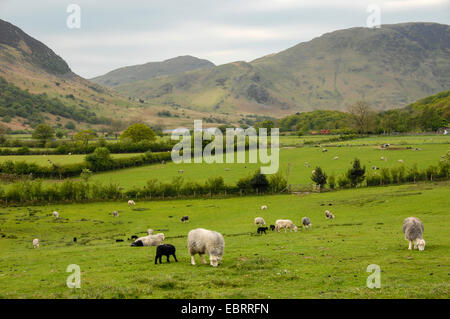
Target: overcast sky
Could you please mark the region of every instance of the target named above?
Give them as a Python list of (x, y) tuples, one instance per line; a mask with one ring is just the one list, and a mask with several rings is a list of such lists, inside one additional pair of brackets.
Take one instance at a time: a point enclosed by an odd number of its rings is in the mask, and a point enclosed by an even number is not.
[[(100, 75), (119, 67), (163, 60), (182, 55), (191, 55), (210, 60), (217, 65), (240, 60), (249, 61), (268, 54), (281, 51), (301, 42), (307, 41), (324, 33), (344, 28), (364, 26), (369, 15), (367, 9), (370, 4), (377, 4), (381, 11), (381, 24), (424, 21), (450, 24), (450, 0), (360, 0), (356, 1), (318, 0), (168, 0), (98, 0), (94, 1), (88, 0), (0, 0), (0, 18), (12, 23), (47, 45), (67, 61), (74, 72), (87, 78)], [(78, 4), (81, 9), (81, 29), (68, 29), (66, 22), (69, 15), (66, 11), (69, 4)]]

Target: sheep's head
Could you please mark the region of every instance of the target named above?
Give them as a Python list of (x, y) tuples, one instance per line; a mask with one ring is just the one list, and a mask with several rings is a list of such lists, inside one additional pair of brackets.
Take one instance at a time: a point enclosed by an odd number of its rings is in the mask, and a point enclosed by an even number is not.
[(298, 231), (298, 227), (296, 226), (294, 226), (294, 232), (297, 232)]
[(426, 243), (424, 239), (420, 239), (417, 244), (417, 246), (419, 250), (419, 251), (423, 251), (425, 249), (425, 245)]
[(221, 260), (221, 256), (211, 255), (210, 256), (210, 265), (214, 267), (217, 267), (218, 265)]

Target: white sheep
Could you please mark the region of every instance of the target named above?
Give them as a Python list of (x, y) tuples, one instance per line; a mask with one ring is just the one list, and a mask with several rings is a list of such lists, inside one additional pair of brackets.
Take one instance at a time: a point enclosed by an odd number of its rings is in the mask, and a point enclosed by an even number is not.
[(339, 158), (340, 157), (336, 156), (332, 159), (336, 160), (339, 159)]
[(333, 215), (330, 211), (326, 210), (325, 213), (326, 219), (333, 219), (335, 218), (334, 213)]
[(266, 225), (265, 220), (261, 217), (256, 217), (254, 220), (255, 225)]
[(403, 163), (405, 162), (401, 159), (399, 159), (398, 161), (399, 163)]
[(178, 172), (178, 173), (183, 174), (184, 172), (184, 170), (180, 169)]
[(160, 233), (159, 233), (155, 235), (150, 235), (142, 237), (137, 238), (131, 245), (132, 246), (157, 246), (161, 245), (165, 238), (164, 234)]
[(117, 211), (113, 211), (112, 214), (114, 217), (119, 217), (119, 213)]
[(201, 260), (204, 265), (206, 262), (203, 255), (208, 253), (209, 257), (210, 265), (214, 267), (218, 266), (219, 262), (221, 262), (224, 251), (225, 243), (223, 236), (219, 233), (214, 231), (208, 230), (201, 228), (196, 229), (192, 230), (188, 233), (187, 245), (188, 243), (188, 251), (191, 256), (191, 264), (195, 266), (195, 254), (199, 254)]
[(290, 220), (286, 220), (278, 219), (280, 220), (276, 220), (275, 227), (276, 231), (280, 233), (280, 229), (284, 228), (286, 233), (287, 229), (290, 229), (290, 231), (294, 230), (294, 232), (297, 232), (298, 230), (297, 226)]
[(308, 228), (312, 227), (312, 224), (309, 218), (307, 217), (303, 217), (302, 220), (303, 227)]
[(262, 205), (261, 208), (261, 210), (267, 210), (267, 205)]
[(59, 213), (57, 211), (53, 211), (52, 215), (54, 216), (52, 217), (59, 218)]
[(153, 229), (147, 229), (147, 234), (149, 235), (153, 235)]
[(137, 204), (133, 201), (135, 200), (129, 200), (128, 203), (129, 206), (134, 206)]
[(39, 239), (35, 238), (36, 239), (33, 239), (32, 243), (34, 248), (39, 248)]
[(414, 243), (414, 249), (419, 249), (419, 251), (423, 251), (425, 248), (425, 241), (423, 238), (424, 227), (422, 222), (418, 218), (414, 217), (409, 217), (404, 220), (403, 227), (403, 231), (405, 235), (405, 240), (409, 241), (409, 250), (413, 249), (412, 248), (412, 244)]

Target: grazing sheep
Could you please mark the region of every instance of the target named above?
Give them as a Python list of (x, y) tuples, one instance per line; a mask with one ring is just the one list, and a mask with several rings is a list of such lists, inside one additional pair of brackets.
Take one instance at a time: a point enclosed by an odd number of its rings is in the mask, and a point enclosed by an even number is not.
[(267, 210), (267, 205), (262, 205), (261, 208), (261, 210)]
[(261, 225), (265, 226), (266, 225), (265, 220), (261, 217), (256, 217), (254, 220), (255, 225)]
[(77, 242), (77, 237), (74, 237), (73, 240), (73, 242)]
[(136, 241), (132, 243), (131, 246), (160, 246), (164, 239), (164, 236), (161, 232), (160, 234), (154, 235), (149, 235), (144, 237), (140, 237), (135, 240)]
[(403, 231), (405, 235), (405, 239), (409, 241), (409, 250), (413, 249), (412, 248), (412, 243), (414, 243), (414, 249), (419, 249), (419, 251), (423, 251), (425, 248), (425, 241), (423, 238), (424, 227), (422, 222), (418, 218), (414, 217), (409, 217), (404, 220), (403, 227)]
[[(137, 239), (139, 237), (136, 235), (132, 235), (131, 237), (132, 241), (133, 239)], [(150, 234), (149, 233), (149, 235), (150, 235)]]
[(335, 160), (339, 159), (339, 157), (337, 156), (335, 156), (334, 159)]
[(308, 228), (312, 226), (310, 219), (307, 217), (303, 217), (302, 220), (303, 227)]
[(133, 200), (129, 200), (128, 203), (129, 206), (135, 206), (136, 204)]
[(275, 230), (275, 225), (270, 224), (272, 225), (269, 226), (272, 232), (273, 231)]
[[(147, 234), (149, 235), (153, 235), (153, 229), (147, 229)], [(137, 236), (136, 237), (137, 239)]]
[(262, 233), (266, 234), (266, 232), (268, 229), (268, 227), (258, 227), (257, 232), (257, 234), (261, 234), (262, 236)]
[(184, 170), (180, 169), (178, 172), (178, 173), (183, 174), (184, 172)]
[(117, 211), (113, 211), (112, 214), (114, 217), (119, 217), (119, 213)]
[(297, 232), (298, 230), (297, 226), (290, 220), (283, 220), (279, 219), (281, 220), (277, 220), (275, 224), (276, 226), (276, 230), (279, 234), (280, 230), (280, 229), (284, 228), (286, 233), (287, 229), (290, 229), (290, 231), (294, 230), (294, 232)]
[(202, 263), (206, 264), (206, 262), (203, 255), (208, 253), (211, 266), (217, 267), (219, 263), (222, 259), (225, 244), (223, 236), (219, 233), (214, 231), (208, 230), (201, 228), (196, 229), (192, 230), (188, 233), (188, 241), (187, 239), (189, 253), (191, 256), (191, 264), (195, 265), (194, 255), (199, 253)]
[(381, 158), (380, 156), (380, 160), (384, 160), (384, 159), (383, 155)]
[(184, 216), (181, 218), (181, 222), (184, 223), (189, 221), (189, 217), (188, 216)]
[(178, 261), (175, 254), (176, 250), (176, 249), (173, 245), (169, 244), (162, 244), (157, 247), (156, 252), (155, 260), (155, 264), (158, 264), (158, 260), (159, 258), (159, 263), (162, 264), (162, 257), (163, 255), (167, 257), (167, 261), (169, 264), (169, 257), (172, 255), (177, 263)]
[(398, 161), (399, 163), (403, 163), (405, 162), (401, 159), (399, 159)]
[(163, 159), (161, 163), (164, 165), (166, 164), (165, 159), (164, 161)]
[(323, 149), (322, 152), (327, 152), (327, 149)]
[(333, 214), (327, 210), (325, 212), (326, 219), (333, 219), (335, 218), (334, 214)]
[(37, 238), (33, 240), (32, 243), (34, 248), (39, 248), (39, 238), (38, 240)]
[(53, 211), (52, 215), (54, 216), (52, 217), (59, 218), (59, 213), (57, 211)]

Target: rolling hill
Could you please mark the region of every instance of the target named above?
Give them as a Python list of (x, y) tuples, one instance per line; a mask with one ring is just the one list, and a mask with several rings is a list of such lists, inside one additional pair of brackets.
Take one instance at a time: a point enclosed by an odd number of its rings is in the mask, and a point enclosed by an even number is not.
[(320, 109), (345, 110), (348, 105), (358, 100), (365, 100), (379, 111), (402, 107), (419, 99), (450, 88), (450, 26), (433, 23), (401, 23), (403, 24), (385, 25), (378, 29), (360, 28), (353, 28), (327, 33), (308, 42), (302, 43), (279, 53), (263, 57), (250, 62), (236, 62), (209, 68), (189, 71), (180, 74), (159, 76), (149, 79), (130, 82), (114, 87), (123, 94), (146, 99), (156, 104), (171, 105), (194, 110), (222, 113), (257, 113), (279, 117), (299, 111), (310, 111)]
[[(32, 108), (36, 112), (24, 114), (11, 111), (15, 107), (8, 104), (2, 105), (4, 109), (0, 117), (12, 116), (14, 120), (5, 124), (14, 129), (23, 129), (28, 127), (43, 115), (50, 122), (55, 122), (55, 114), (58, 105), (61, 110), (58, 115), (63, 116), (60, 120), (62, 124), (70, 120), (92, 124), (104, 123), (105, 118), (112, 118), (119, 119), (125, 115), (128, 107), (134, 107), (137, 103), (115, 92), (88, 81), (72, 72), (67, 63), (44, 44), (28, 35), (16, 26), (0, 19), (0, 75), (3, 87), (8, 87), (9, 93), (17, 95), (6, 97), (10, 99), (15, 98), (27, 105), (20, 105), (25, 109), (33, 105), (39, 101), (48, 106), (52, 103), (53, 107)], [(102, 117), (103, 121), (97, 121), (96, 117)], [(34, 120), (30, 121), (31, 114)], [(8, 107), (10, 112), (5, 112)], [(49, 113), (50, 108), (54, 111)]]
[(104, 75), (90, 79), (93, 82), (108, 87), (115, 87), (123, 84), (152, 78), (162, 76), (174, 75), (188, 71), (205, 68), (210, 68), (215, 66), (212, 62), (194, 57), (190, 56), (182, 56), (159, 62), (152, 62), (141, 65), (130, 66), (117, 69), (110, 72)]

